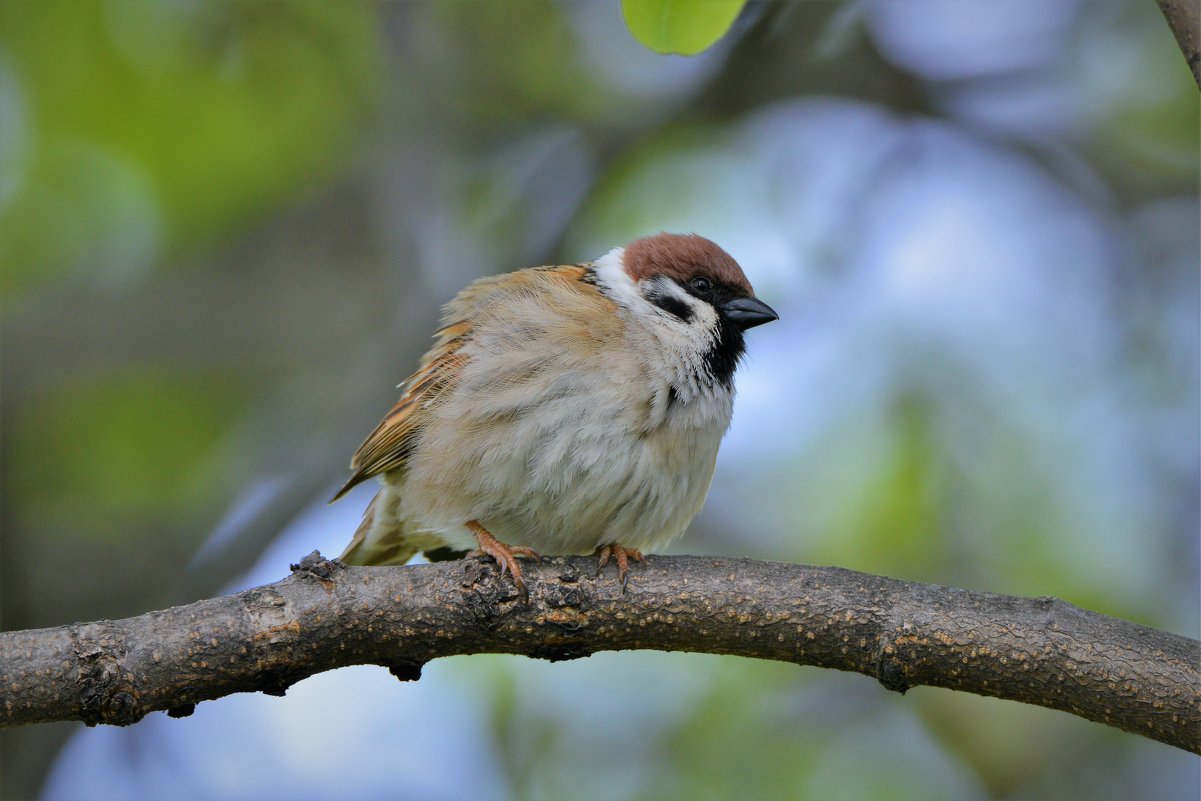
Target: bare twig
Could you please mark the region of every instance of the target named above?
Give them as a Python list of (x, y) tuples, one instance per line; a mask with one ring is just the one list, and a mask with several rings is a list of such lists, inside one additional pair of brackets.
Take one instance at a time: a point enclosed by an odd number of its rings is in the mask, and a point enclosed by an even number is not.
[(132, 618), (0, 634), (0, 726), (62, 720), (128, 725), (154, 710), (187, 715), (196, 703), (244, 690), (281, 694), (294, 682), (324, 670), (354, 664), (384, 664), (400, 679), (417, 679), (425, 662), (443, 656), (492, 652), (564, 660), (604, 650), (647, 649), (734, 654), (861, 672), (900, 692), (914, 685), (940, 686), (1055, 708), (1201, 754), (1201, 642), (1084, 610), (1052, 598), (1026, 599), (902, 581), (835, 568), (703, 557), (652, 557), (632, 571), (627, 594), (612, 575), (594, 576), (596, 560), (580, 557), (558, 558), (526, 566), (530, 603), (521, 603), (511, 582), (477, 559), (409, 567), (348, 568), (313, 553), (281, 582)]
[(1157, 0), (1157, 4), (1174, 36), (1198, 87), (1201, 88), (1201, 3), (1196, 0)]

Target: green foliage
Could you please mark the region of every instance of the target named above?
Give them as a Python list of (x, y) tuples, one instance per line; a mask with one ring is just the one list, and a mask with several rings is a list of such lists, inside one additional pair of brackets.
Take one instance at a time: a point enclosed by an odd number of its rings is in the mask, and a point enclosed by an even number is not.
[(366, 106), (376, 69), (377, 47), (371, 7), (357, 4), (290, 3), (280, 5), (106, 3), (12, 3), (0, 5), (0, 120), (0, 216), (0, 288), (11, 288), (49, 272), (117, 273), (118, 278), (152, 268), (161, 250), (202, 241), (250, 219), (325, 176), (346, 152), (352, 122)]
[(514, 25), (514, 6), (510, 3), (450, 3), (411, 4), (411, 24), (421, 37), (458, 43), (456, 47), (431, 52), (432, 68), (422, 78), (424, 91), (436, 96), (442, 113), (466, 130), (497, 132), (526, 129), (531, 118), (602, 120), (612, 114), (613, 97), (595, 71), (579, 59), (579, 43), (566, 10), (557, 3), (530, 3), (522, 6), (520, 26)]
[(622, 10), (626, 23), (634, 37), (648, 48), (664, 54), (695, 55), (709, 48), (729, 30), (744, 5), (746, 0), (622, 0)]
[[(236, 399), (217, 382), (154, 372), (132, 372), (104, 377), (101, 381), (73, 385), (70, 391), (48, 397), (17, 432), (12, 455), (14, 464), (41, 464), (38, 474), (16, 473), (9, 475), (16, 491), (34, 499), (26, 508), (45, 522), (89, 520), (83, 528), (93, 536), (107, 532), (96, 520), (124, 518), (202, 504), (219, 484), (220, 466), (212, 460)], [(78, 536), (77, 525), (61, 527), (64, 534)], [(110, 533), (119, 536), (123, 528), (116, 525)]]

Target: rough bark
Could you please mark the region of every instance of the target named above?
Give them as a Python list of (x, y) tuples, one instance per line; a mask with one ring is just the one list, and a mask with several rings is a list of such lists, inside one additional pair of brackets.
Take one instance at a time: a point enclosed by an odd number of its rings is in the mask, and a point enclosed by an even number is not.
[(1157, 0), (1158, 5), (1182, 52), (1196, 83), (1201, 89), (1201, 4), (1196, 0)]
[(603, 650), (648, 649), (732, 654), (861, 672), (900, 692), (917, 685), (939, 686), (1055, 708), (1201, 754), (1201, 642), (1087, 611), (1053, 598), (1028, 599), (908, 582), (836, 568), (702, 557), (652, 557), (633, 567), (626, 594), (612, 574), (595, 577), (595, 559), (557, 558), (526, 566), (530, 602), (521, 604), (512, 582), (478, 559), (408, 567), (348, 568), (313, 553), (281, 582), (136, 617), (0, 634), (0, 726), (62, 720), (129, 725), (155, 710), (187, 715), (198, 702), (248, 690), (282, 695), (290, 684), (317, 672), (353, 664), (382, 664), (403, 680), (417, 679), (424, 663), (442, 656), (493, 652), (565, 661)]

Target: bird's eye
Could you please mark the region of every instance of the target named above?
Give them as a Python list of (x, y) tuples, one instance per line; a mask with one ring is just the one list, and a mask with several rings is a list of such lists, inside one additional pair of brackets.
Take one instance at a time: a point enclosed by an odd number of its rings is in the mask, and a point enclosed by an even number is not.
[(714, 288), (711, 280), (703, 276), (696, 276), (689, 281), (690, 287), (696, 292), (700, 294), (707, 294)]

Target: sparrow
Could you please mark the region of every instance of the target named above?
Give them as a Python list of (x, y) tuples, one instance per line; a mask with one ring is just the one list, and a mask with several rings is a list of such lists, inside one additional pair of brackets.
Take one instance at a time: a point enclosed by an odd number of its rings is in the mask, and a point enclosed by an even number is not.
[(724, 249), (702, 236), (659, 233), (614, 249), (590, 263), (528, 268), (475, 281), (450, 301), (418, 370), (401, 385), (403, 395), (353, 455), (351, 477), (330, 502), (372, 476), (382, 484), (340, 560), (351, 565), (403, 564), (419, 551), (436, 560), (474, 549), (510, 573), (521, 597), (528, 597), (517, 556), (538, 559), (540, 554), (597, 554), (599, 572), (613, 558), (624, 592), (629, 564), (681, 535), (703, 504), (713, 476), (717, 452), (732, 417), (735, 371), (745, 352), (744, 331), (779, 317), (756, 296), (741, 267)]

